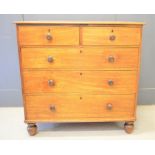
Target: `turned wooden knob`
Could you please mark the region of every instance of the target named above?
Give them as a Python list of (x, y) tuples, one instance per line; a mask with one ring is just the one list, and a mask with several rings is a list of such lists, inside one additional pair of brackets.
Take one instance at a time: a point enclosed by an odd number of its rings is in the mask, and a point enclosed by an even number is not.
[(54, 86), (55, 84), (54, 80), (48, 80), (48, 85), (50, 86)]
[(112, 110), (113, 107), (111, 103), (108, 103), (106, 106), (107, 110)]
[(114, 41), (116, 38), (116, 36), (115, 35), (111, 35), (109, 38), (110, 41)]
[(108, 58), (108, 62), (111, 63), (112, 63), (116, 60), (115, 59), (113, 56), (109, 56)]
[(50, 108), (51, 111), (54, 112), (56, 111), (56, 109), (55, 105), (51, 105)]
[(50, 41), (51, 39), (52, 41), (52, 36), (50, 32), (51, 31), (49, 31), (46, 36), (46, 39)]
[(54, 60), (52, 56), (48, 56), (48, 59), (47, 59), (49, 63), (52, 63)]
[(109, 86), (113, 86), (114, 85), (114, 81), (112, 80), (108, 80), (108, 84)]

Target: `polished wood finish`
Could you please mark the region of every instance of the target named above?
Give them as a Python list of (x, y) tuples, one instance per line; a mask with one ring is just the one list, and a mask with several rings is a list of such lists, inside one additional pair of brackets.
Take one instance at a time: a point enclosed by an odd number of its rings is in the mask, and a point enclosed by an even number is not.
[[(19, 44), (22, 45), (78, 45), (79, 43), (79, 28), (77, 27), (59, 26), (36, 26), (38, 27), (30, 26), (20, 26), (18, 29), (20, 35), (19, 36)], [(50, 34), (51, 35), (51, 39), (48, 39), (48, 35)]]
[(139, 28), (135, 28), (113, 27), (83, 27), (82, 30), (83, 36), (82, 40), (83, 40), (82, 44), (85, 45), (139, 45), (141, 40), (141, 32)]
[[(89, 71), (24, 71), (23, 74), (23, 78), (24, 86), (23, 84), (24, 93), (71, 93), (69, 92), (78, 93), (78, 92), (85, 93), (91, 93), (112, 94), (129, 94), (136, 93), (136, 71), (93, 71), (95, 72)], [(54, 84), (53, 85), (49, 85), (49, 80), (52, 80)], [(109, 84), (110, 79), (111, 81), (112, 79), (113, 85)]]
[(133, 132), (134, 128), (134, 122), (130, 121), (131, 122), (125, 122), (124, 127), (124, 129), (126, 133), (131, 134)]
[(142, 33), (142, 29), (143, 23), (133, 22), (96, 22), (92, 21), (82, 22), (78, 21), (72, 22), (71, 21), (35, 22), (28, 21), (26, 22), (17, 22), (17, 31), (21, 78), (22, 82), (22, 90), (24, 103), (25, 121), (28, 125), (28, 133), (34, 136), (37, 132), (36, 122), (102, 122), (125, 121), (124, 130), (128, 133), (132, 133), (134, 126), (134, 122), (136, 119), (136, 107), (139, 76), (140, 60)]
[[(22, 48), (21, 50), (22, 68), (25, 69), (43, 69), (41, 68), (50, 69), (55, 69), (53, 70), (62, 69), (77, 69), (96, 70), (100, 69), (105, 70), (112, 70), (116, 69), (118, 70), (122, 69), (127, 70), (136, 70), (138, 65), (139, 55), (139, 49), (137, 48), (132, 48), (114, 47), (116, 48), (110, 47), (96, 47), (90, 46), (92, 47), (74, 48), (65, 47), (59, 48), (61, 47), (45, 48)], [(112, 59), (114, 60), (110, 60), (110, 58)]]
[[(26, 119), (29, 120), (37, 121), (41, 120), (58, 121), (58, 122), (62, 120), (63, 119), (72, 120), (72, 118), (76, 119), (89, 118), (97, 118), (99, 117), (103, 119), (103, 120), (108, 118), (111, 119), (122, 119), (127, 120), (134, 117), (133, 108), (134, 110), (134, 105), (135, 95), (98, 95), (76, 94), (50, 94), (48, 95), (39, 95), (41, 96), (35, 95), (33, 96), (29, 95), (25, 97), (26, 99), (26, 113), (27, 111)], [(107, 108), (108, 104), (112, 104), (112, 108)], [(51, 106), (53, 107), (51, 110)]]
[(27, 130), (30, 136), (33, 136), (37, 134), (37, 125), (34, 123), (28, 123)]
[(112, 22), (108, 21), (16, 21), (18, 22), (14, 22), (18, 25), (47, 25), (45, 24), (49, 25), (53, 24), (51, 25), (87, 25), (85, 24), (90, 25), (99, 25), (97, 26), (102, 25), (104, 26), (109, 25), (125, 26), (129, 27), (130, 26), (134, 27), (137, 26), (139, 26), (140, 27), (144, 25), (144, 23), (142, 22), (126, 22), (116, 21)]

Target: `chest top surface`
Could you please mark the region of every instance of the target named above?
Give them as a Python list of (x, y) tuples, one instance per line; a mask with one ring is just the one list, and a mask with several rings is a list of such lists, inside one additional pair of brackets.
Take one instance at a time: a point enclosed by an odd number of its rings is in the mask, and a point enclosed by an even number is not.
[(14, 22), (18, 25), (28, 25), (26, 24), (30, 25), (47, 24), (64, 24), (71, 25), (69, 24), (73, 25), (71, 24), (76, 25), (80, 25), (78, 24), (83, 25), (118, 25), (116, 26), (120, 25), (123, 26), (128, 25), (132, 26), (131, 25), (143, 26), (145, 24), (142, 22), (129, 22), (113, 21), (108, 22), (110, 21), (16, 21), (18, 22)]

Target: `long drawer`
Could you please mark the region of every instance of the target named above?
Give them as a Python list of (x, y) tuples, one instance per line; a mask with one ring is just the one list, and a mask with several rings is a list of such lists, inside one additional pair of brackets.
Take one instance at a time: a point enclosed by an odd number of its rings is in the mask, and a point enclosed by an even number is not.
[(23, 69), (28, 68), (38, 68), (57, 69), (95, 69), (93, 70), (102, 69), (133, 69), (137, 69), (139, 54), (139, 49), (137, 48), (124, 48), (114, 47), (116, 48), (108, 47), (95, 47), (91, 46), (93, 47), (75, 48), (70, 47), (70, 48), (66, 47), (60, 48), (62, 47), (44, 48), (22, 48), (21, 51), (22, 67)]
[(25, 96), (26, 120), (30, 120), (47, 121), (45, 120), (51, 121), (58, 120), (56, 121), (63, 120), (63, 121), (70, 120), (75, 120), (79, 118), (99, 118), (97, 119), (102, 118), (111, 120), (112, 118), (116, 120), (119, 119), (124, 120), (128, 120), (130, 117), (130, 119), (134, 117), (135, 95), (79, 95), (64, 95), (57, 94), (53, 95), (33, 96)]
[(82, 27), (82, 44), (85, 45), (140, 45), (141, 37), (141, 29), (134, 27), (93, 27), (89, 26), (91, 27)]
[(24, 71), (23, 74), (23, 83), (24, 93), (40, 93), (44, 92), (63, 93), (72, 93), (76, 92), (87, 93), (92, 92), (92, 93), (113, 94), (126, 94), (135, 93), (136, 91), (136, 84), (137, 80), (136, 76), (137, 72), (135, 71), (88, 71), (82, 70), (84, 71)]
[(79, 45), (79, 27), (63, 26), (21, 26), (18, 28), (19, 38), (19, 44), (22, 45)]

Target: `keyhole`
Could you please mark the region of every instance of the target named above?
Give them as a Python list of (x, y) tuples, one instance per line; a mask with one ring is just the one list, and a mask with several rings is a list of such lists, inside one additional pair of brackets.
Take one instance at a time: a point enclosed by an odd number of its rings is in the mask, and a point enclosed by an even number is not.
[(80, 50), (80, 53), (82, 53), (82, 50)]
[(80, 97), (80, 101), (81, 100), (84, 98)]
[(80, 73), (80, 75), (83, 75), (83, 73)]
[(112, 28), (111, 32), (113, 33), (114, 31)]

